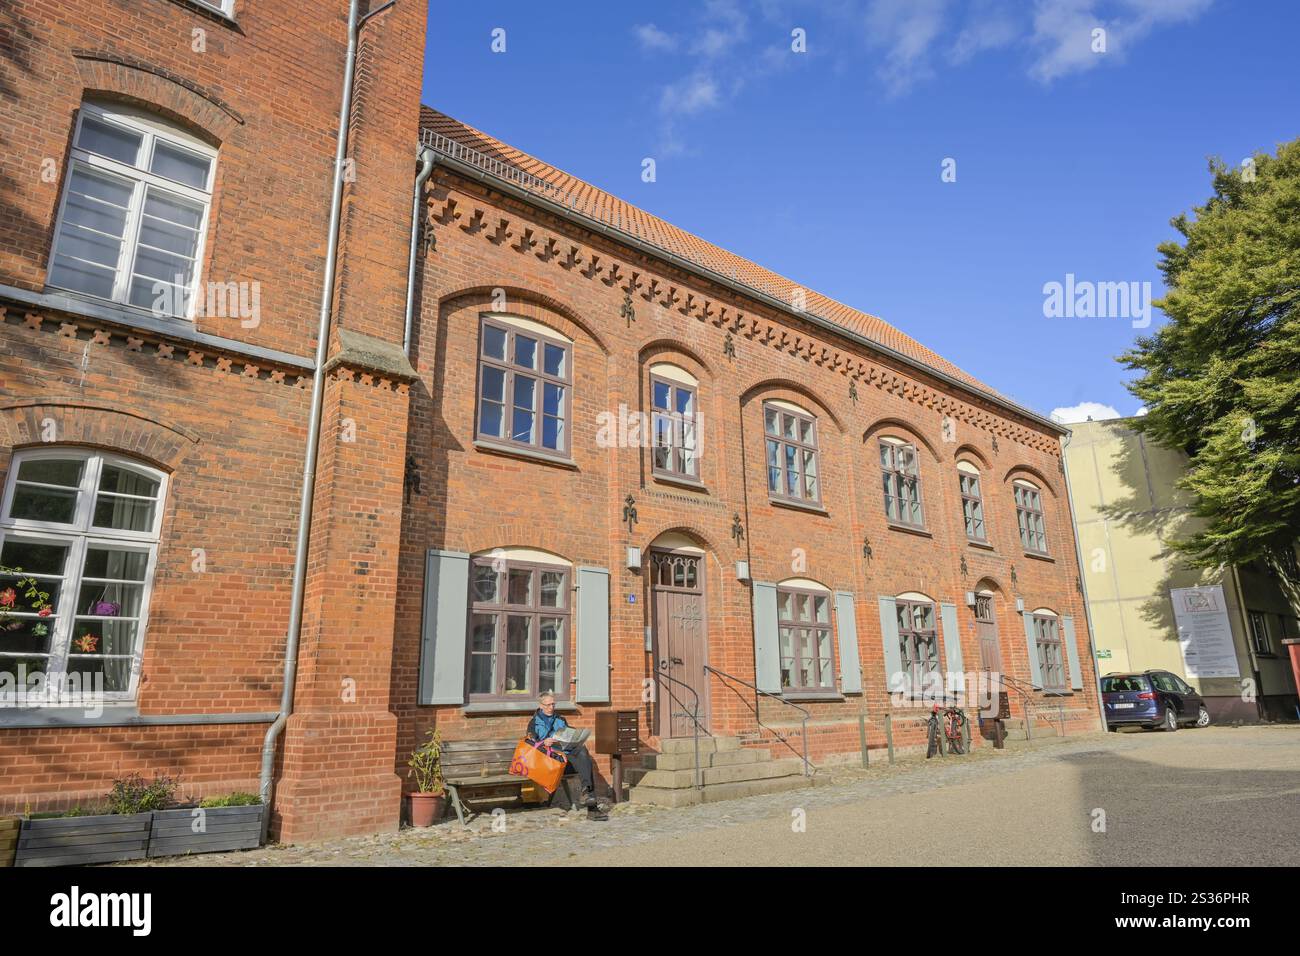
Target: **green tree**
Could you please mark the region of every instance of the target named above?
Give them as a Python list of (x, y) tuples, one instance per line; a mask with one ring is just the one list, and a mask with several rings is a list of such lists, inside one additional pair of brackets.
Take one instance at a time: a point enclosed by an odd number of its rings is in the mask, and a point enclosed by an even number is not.
[[(1202, 531), (1170, 544), (1195, 566), (1212, 567), (1261, 559), (1282, 573), (1300, 528), (1300, 285), (1300, 139), (1279, 146), (1276, 157), (1261, 153), (1238, 169), (1212, 159), (1210, 169), (1214, 193), (1205, 204), (1170, 221), (1183, 239), (1158, 246), (1168, 294), (1154, 303), (1170, 320), (1152, 335), (1141, 337), (1119, 360), (1140, 374), (1128, 387), (1146, 406), (1147, 414), (1135, 422), (1138, 429), (1160, 444), (1187, 452), (1191, 466), (1178, 484), (1194, 494), (1194, 511), (1206, 520)], [(1287, 581), (1293, 605), (1297, 600), (1295, 582)]]

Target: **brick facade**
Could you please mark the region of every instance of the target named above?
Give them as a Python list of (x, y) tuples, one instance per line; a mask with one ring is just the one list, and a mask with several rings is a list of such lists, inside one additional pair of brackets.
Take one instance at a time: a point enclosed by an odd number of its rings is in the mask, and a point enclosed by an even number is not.
[[(993, 591), (1005, 672), (1028, 683), (1030, 666), (1016, 601), (1073, 616), (1085, 690), (1030, 699), (1078, 728), (1095, 726), (1096, 698), (1057, 431), (992, 399), (971, 379), (876, 319), (856, 328), (944, 373), (929, 373), (576, 222), (440, 163), (426, 189), (411, 376), (366, 366), (335, 341), (328, 369), (295, 700), (277, 757), (273, 833), (292, 841), (396, 828), (407, 753), (431, 725), (448, 739), (516, 736), (524, 718), (516, 707), (482, 713), (418, 703), (427, 552), (531, 548), (610, 572), (609, 706), (641, 709), (647, 730), (653, 717), (642, 696), (655, 664), (644, 648), (650, 601), (646, 575), (625, 568), (626, 549), (682, 534), (704, 551), (708, 662), (744, 682), (756, 679), (751, 583), (737, 579), (736, 562), (747, 561), (754, 582), (804, 578), (854, 596), (863, 691), (810, 702), (809, 749), (814, 762), (857, 753), (859, 715), (865, 715), (871, 746), (882, 746), (889, 701), (877, 597), (915, 591), (957, 606), (967, 671), (980, 660), (965, 592)], [(9, 481), (14, 453), (45, 447), (100, 448), (162, 470), (169, 478), (137, 700), (95, 726), (44, 726), (32, 715), (0, 713), (0, 812), (86, 803), (128, 771), (180, 773), (187, 794), (257, 788), (262, 736), (279, 707), (348, 4), (328, 3), (311, 19), (289, 0), (240, 4), (235, 25), (185, 0), (28, 0), (17, 10), (4, 71), (7, 99), (0, 206), (0, 481)], [(132, 104), (180, 126), (219, 149), (201, 279), (261, 284), (261, 319), (133, 320), (130, 310), (55, 301), (45, 294), (50, 250), (77, 111), (86, 99)], [(393, 346), (401, 342), (415, 146), (419, 137), (424, 5), (400, 3), (366, 28), (360, 48), (334, 307), (334, 326)], [(571, 463), (555, 463), (475, 445), (479, 316), (490, 311), (542, 324), (572, 342)], [(698, 380), (704, 439), (699, 488), (656, 479), (645, 449), (598, 445), (601, 416), (648, 409), (650, 364), (672, 363)], [(818, 419), (822, 508), (800, 509), (770, 503), (765, 475), (762, 402), (795, 402)], [(801, 748), (798, 713), (775, 701), (761, 703), (714, 677), (708, 687), (711, 730), (742, 735), (750, 746)], [(922, 534), (889, 527), (882, 510), (876, 441), (885, 434), (917, 444), (927, 521)], [(1027, 557), (1018, 540), (1010, 484), (1019, 475), (1042, 488), (1051, 558)], [(991, 548), (966, 543), (955, 466), (959, 454), (980, 466)], [(895, 713), (895, 743), (919, 742), (924, 710)], [(582, 704), (572, 721), (588, 727), (598, 706)], [(664, 225), (629, 210), (650, 237)]]

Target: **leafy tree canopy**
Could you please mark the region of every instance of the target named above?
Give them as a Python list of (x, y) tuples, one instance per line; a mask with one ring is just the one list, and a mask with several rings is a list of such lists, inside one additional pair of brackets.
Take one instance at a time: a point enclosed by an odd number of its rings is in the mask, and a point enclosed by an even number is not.
[(1275, 157), (1260, 153), (1241, 168), (1229, 168), (1219, 159), (1209, 163), (1214, 193), (1205, 204), (1171, 220), (1183, 239), (1158, 246), (1168, 294), (1153, 303), (1170, 319), (1152, 335), (1140, 337), (1120, 361), (1141, 374), (1127, 387), (1148, 409), (1135, 426), (1158, 443), (1187, 452), (1191, 466), (1178, 484), (1195, 495), (1195, 512), (1206, 520), (1205, 529), (1173, 545), (1196, 566), (1209, 567), (1262, 559), (1281, 569), (1281, 556), (1300, 534), (1300, 295), (1300, 139), (1280, 146)]

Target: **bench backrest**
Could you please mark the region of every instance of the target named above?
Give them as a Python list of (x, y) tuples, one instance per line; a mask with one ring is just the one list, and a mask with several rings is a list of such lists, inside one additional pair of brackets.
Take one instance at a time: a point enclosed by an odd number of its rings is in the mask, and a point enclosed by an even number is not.
[(444, 778), (454, 780), (507, 774), (518, 739), (509, 740), (443, 741), (441, 752), (441, 765)]

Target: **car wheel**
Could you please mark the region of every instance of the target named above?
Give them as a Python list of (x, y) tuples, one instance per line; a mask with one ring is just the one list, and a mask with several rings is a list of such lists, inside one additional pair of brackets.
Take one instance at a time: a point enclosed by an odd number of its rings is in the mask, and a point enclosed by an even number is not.
[(1173, 732), (1177, 730), (1179, 726), (1175, 712), (1172, 708), (1167, 708), (1165, 712), (1165, 716), (1162, 728), (1167, 732)]
[(1195, 726), (1200, 727), (1207, 727), (1210, 723), (1210, 716), (1207, 709), (1202, 705), (1199, 709), (1198, 715)]
[(1118, 732), (1118, 726), (1114, 725), (1110, 725), (1108, 724), (1106, 729), (1110, 732)]

